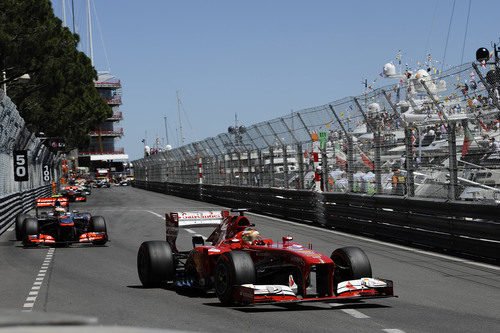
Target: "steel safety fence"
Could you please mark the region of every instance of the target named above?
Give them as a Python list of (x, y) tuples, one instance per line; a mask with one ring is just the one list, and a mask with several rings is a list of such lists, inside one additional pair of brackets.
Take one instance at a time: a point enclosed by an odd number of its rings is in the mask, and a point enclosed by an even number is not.
[(347, 97), (322, 105), (294, 112), (246, 127), (236, 127), (224, 133), (134, 161), (135, 179), (140, 180), (196, 184), (196, 183), (290, 189), (332, 193), (359, 193), (397, 196), (490, 201), (500, 199), (500, 138), (498, 98), (497, 82), (487, 81), (490, 68), (465, 64), (441, 72), (433, 68), (424, 68), (385, 75), (389, 84), (375, 89), (370, 86), (359, 96)]
[[(59, 178), (60, 169), (59, 171), (60, 158), (49, 151), (42, 141), (27, 129), (27, 125), (19, 114), (17, 108), (7, 95), (0, 88), (0, 202), (5, 198), (16, 198), (27, 193), (36, 193), (36, 189), (45, 189), (51, 182)], [(14, 151), (23, 150), (27, 151), (27, 160), (24, 161), (27, 168), (27, 181), (14, 181)], [(2, 224), (8, 222), (12, 212), (17, 212), (19, 209), (16, 204), (7, 206), (2, 208)]]

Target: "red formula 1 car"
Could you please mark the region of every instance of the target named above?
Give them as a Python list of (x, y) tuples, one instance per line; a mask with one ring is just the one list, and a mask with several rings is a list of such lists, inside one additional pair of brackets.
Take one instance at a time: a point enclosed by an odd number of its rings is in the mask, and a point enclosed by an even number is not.
[[(191, 287), (206, 291), (213, 289), (221, 302), (226, 305), (244, 305), (310, 302), (353, 301), (372, 298), (394, 297), (392, 281), (372, 278), (371, 265), (365, 253), (357, 247), (347, 247), (336, 249), (329, 257), (294, 242), (291, 236), (282, 237), (282, 242), (275, 243), (270, 239), (262, 239), (241, 209), (232, 209), (240, 214), (232, 217), (229, 211), (181, 212), (166, 214), (166, 241), (150, 241), (142, 243), (138, 251), (137, 264), (139, 277), (144, 287), (157, 287), (169, 281), (180, 287)], [(202, 236), (193, 236), (193, 249), (189, 251), (179, 251), (176, 246), (176, 240), (179, 228), (217, 226), (207, 240), (212, 245), (206, 245)]]
[(22, 241), (24, 246), (49, 245), (68, 245), (72, 243), (91, 243), (97, 245), (103, 245), (108, 241), (108, 237), (105, 220), (100, 216), (93, 216), (89, 213), (81, 213), (76, 211), (70, 212), (68, 208), (69, 205), (67, 197), (52, 197), (48, 198), (40, 198), (36, 200), (36, 211), (35, 216), (20, 214), (16, 219), (16, 239)]

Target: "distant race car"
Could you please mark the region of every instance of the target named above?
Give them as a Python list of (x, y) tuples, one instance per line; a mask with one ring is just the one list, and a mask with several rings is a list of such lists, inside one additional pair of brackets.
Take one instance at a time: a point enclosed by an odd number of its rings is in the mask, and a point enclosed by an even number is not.
[(87, 200), (86, 197), (86, 192), (81, 186), (73, 185), (68, 185), (63, 188), (60, 192), (60, 194), (68, 199), (68, 201), (73, 202), (83, 202)]
[(110, 184), (109, 180), (105, 179), (100, 179), (95, 183), (95, 187), (100, 188), (107, 187), (105, 188), (110, 188), (111, 185)]
[(18, 215), (16, 219), (15, 231), (17, 240), (21, 240), (25, 246), (35, 246), (40, 244), (51, 245), (68, 245), (72, 243), (91, 243), (97, 245), (103, 245), (108, 241), (108, 237), (106, 223), (103, 217), (99, 216), (91, 216), (91, 213), (68, 212), (68, 200), (64, 197), (52, 197), (50, 198), (40, 198), (36, 200), (36, 211), (35, 216), (23, 214)]
[[(281, 242), (274, 243), (271, 239), (263, 239), (245, 214), (243, 209), (232, 209), (239, 212), (239, 216), (232, 216), (229, 211), (180, 212), (166, 214), (166, 241), (148, 241), (141, 244), (137, 258), (138, 274), (143, 287), (157, 287), (171, 281), (178, 287), (188, 287), (206, 291), (213, 289), (221, 302), (226, 305), (247, 305), (310, 302), (349, 302), (373, 298), (394, 297), (393, 282), (389, 280), (372, 278), (371, 265), (365, 253), (357, 247), (346, 247), (337, 249), (327, 256), (295, 242), (291, 236), (284, 236)], [(207, 240), (211, 245), (206, 245), (202, 236), (192, 236), (193, 249), (189, 251), (179, 251), (175, 245), (179, 228), (208, 227), (216, 227)]]

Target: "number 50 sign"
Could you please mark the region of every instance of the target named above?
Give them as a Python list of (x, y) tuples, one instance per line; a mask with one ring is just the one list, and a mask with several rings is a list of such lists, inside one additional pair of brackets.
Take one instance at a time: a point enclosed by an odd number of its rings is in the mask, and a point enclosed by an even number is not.
[(28, 181), (28, 157), (27, 150), (15, 150), (14, 153), (14, 180), (17, 181)]

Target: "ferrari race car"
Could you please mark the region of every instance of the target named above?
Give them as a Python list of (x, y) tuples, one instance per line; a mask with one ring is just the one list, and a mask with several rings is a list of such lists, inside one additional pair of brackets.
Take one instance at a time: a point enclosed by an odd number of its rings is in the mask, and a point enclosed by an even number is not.
[(40, 244), (51, 245), (68, 245), (72, 243), (91, 243), (97, 245), (104, 245), (108, 240), (106, 225), (104, 218), (100, 216), (93, 216), (89, 213), (80, 213), (76, 211), (68, 212), (68, 199), (64, 197), (52, 197), (50, 198), (39, 198), (36, 202), (36, 213), (34, 217), (29, 215), (23, 214), (18, 215), (16, 219), (15, 230), (17, 240), (21, 240), (25, 246), (35, 246)]
[(68, 201), (73, 202), (79, 202), (86, 201), (86, 192), (81, 186), (73, 185), (68, 185), (70, 186), (66, 186), (61, 190), (60, 194), (68, 199)]
[[(156, 287), (172, 282), (175, 286), (194, 288), (204, 291), (213, 290), (223, 305), (247, 305), (310, 302), (349, 302), (371, 298), (394, 297), (393, 282), (389, 280), (372, 278), (371, 265), (365, 253), (357, 247), (346, 247), (337, 249), (327, 256), (295, 242), (291, 236), (284, 236), (281, 242), (276, 243), (269, 239), (263, 239), (244, 214), (245, 209), (232, 209), (240, 215), (231, 215), (229, 211), (177, 212), (166, 214), (166, 241), (149, 241), (142, 243), (138, 251), (137, 264), (139, 278), (144, 287)], [(189, 251), (179, 251), (175, 245), (179, 228), (208, 227), (216, 227), (206, 241), (211, 245), (206, 245), (202, 236), (193, 236), (193, 249)]]

